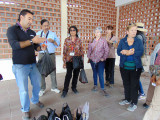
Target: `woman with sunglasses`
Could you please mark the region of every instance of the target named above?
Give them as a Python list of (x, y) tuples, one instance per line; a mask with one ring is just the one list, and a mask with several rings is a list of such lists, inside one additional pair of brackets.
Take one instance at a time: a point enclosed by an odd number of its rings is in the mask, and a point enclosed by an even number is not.
[[(82, 43), (81, 39), (78, 36), (78, 30), (76, 26), (71, 26), (68, 31), (70, 36), (69, 37), (65, 39), (63, 51), (63, 59), (64, 65), (63, 63), (63, 68), (66, 68), (67, 70), (65, 78), (63, 91), (61, 96), (62, 98), (66, 97), (71, 78), (72, 78), (72, 87), (71, 87), (73, 92), (76, 94), (78, 93), (77, 88), (76, 90), (78, 77), (79, 75), (80, 69), (73, 69), (73, 56), (80, 56), (84, 57), (84, 55)], [(72, 74), (73, 72), (73, 76)]]
[(136, 24), (132, 23), (133, 24), (129, 24), (129, 25), (126, 30), (127, 30), (127, 36), (126, 34), (125, 38), (121, 39), (117, 49), (117, 53), (120, 57), (120, 71), (123, 82), (125, 97), (125, 99), (118, 103), (121, 105), (130, 104), (128, 108), (126, 109), (129, 111), (133, 111), (137, 108), (138, 96), (139, 80), (143, 66), (142, 68), (141, 56), (143, 55), (144, 50), (143, 45), (141, 40), (136, 37), (137, 29), (137, 28)]

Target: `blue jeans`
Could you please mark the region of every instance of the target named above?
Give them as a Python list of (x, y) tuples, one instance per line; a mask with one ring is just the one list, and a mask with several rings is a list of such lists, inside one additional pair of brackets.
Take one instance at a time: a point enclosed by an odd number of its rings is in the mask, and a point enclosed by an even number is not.
[(38, 95), (40, 90), (40, 86), (41, 76), (39, 72), (35, 63), (33, 64), (29, 64), (25, 65), (21, 64), (14, 64), (12, 67), (12, 69), (16, 79), (17, 85), (19, 88), (19, 93), (21, 105), (22, 106), (21, 111), (24, 112), (28, 112), (30, 109), (30, 103), (28, 89), (28, 77), (30, 78), (32, 86), (33, 86), (32, 92), (32, 96), (31, 101), (34, 105), (35, 104), (39, 102), (39, 95)]
[(139, 79), (139, 94), (144, 94), (143, 87), (141, 81)]
[(104, 62), (101, 61), (97, 63), (95, 63), (92, 61), (90, 61), (90, 62), (93, 72), (94, 85), (98, 86), (97, 85), (97, 74), (99, 76), (99, 80), (101, 89), (104, 90), (104, 72), (105, 62), (103, 61)]

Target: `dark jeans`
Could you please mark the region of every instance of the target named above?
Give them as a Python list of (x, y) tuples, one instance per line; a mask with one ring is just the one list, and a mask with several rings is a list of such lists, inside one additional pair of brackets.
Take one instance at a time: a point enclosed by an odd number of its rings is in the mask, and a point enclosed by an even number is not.
[[(140, 80), (139, 81), (139, 95), (144, 94), (144, 92), (142, 84)], [(142, 74), (144, 72), (144, 68), (142, 68)]]
[(143, 87), (141, 81), (139, 79), (139, 94), (144, 94)]
[[(75, 69), (77, 70), (73, 69), (73, 63), (71, 62), (67, 62), (66, 64), (66, 68), (67, 70), (65, 78), (64, 87), (63, 91), (68, 92), (68, 88), (70, 83), (71, 77), (72, 79), (72, 89), (76, 89), (78, 77), (79, 75), (80, 69)], [(73, 78), (72, 75), (72, 71), (73, 73)]]
[(92, 61), (90, 61), (90, 62), (93, 72), (94, 85), (98, 86), (97, 85), (97, 74), (99, 76), (99, 80), (100, 84), (102, 90), (104, 90), (104, 70), (105, 62), (103, 61), (104, 62), (101, 61), (97, 63), (95, 63)]
[(106, 78), (105, 76), (106, 83), (107, 81), (111, 84), (114, 84), (114, 72), (115, 62), (115, 58), (107, 58), (105, 62), (105, 70)]
[(120, 67), (120, 71), (123, 82), (125, 96), (125, 100), (131, 101), (132, 105), (134, 103), (136, 105), (138, 101), (138, 94), (139, 84), (139, 80), (141, 73), (142, 69), (129, 70), (125, 69), (124, 69)]

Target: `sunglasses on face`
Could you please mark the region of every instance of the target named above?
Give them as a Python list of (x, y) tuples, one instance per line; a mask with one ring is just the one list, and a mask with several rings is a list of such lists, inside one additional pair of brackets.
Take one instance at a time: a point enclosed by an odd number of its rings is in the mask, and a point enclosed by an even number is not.
[(73, 30), (69, 30), (72, 31), (77, 31), (75, 29)]

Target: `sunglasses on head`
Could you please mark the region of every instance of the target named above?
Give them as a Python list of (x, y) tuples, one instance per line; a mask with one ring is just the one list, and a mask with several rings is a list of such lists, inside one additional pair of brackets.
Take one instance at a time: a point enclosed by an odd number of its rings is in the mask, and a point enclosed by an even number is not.
[(135, 25), (134, 21), (133, 23), (129, 23), (129, 25)]

